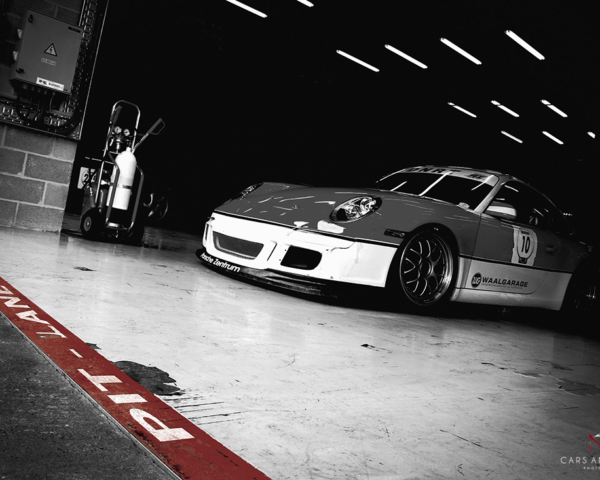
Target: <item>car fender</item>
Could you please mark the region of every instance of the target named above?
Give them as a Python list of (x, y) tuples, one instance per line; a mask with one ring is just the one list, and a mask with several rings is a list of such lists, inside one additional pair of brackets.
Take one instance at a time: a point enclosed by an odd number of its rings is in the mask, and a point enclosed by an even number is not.
[(400, 246), (404, 238), (424, 229), (439, 229), (454, 243), (455, 253), (460, 256), (471, 256), (474, 249), (480, 222), (480, 214), (454, 205), (425, 198), (400, 196), (394, 197), (387, 194), (383, 199), (381, 208), (368, 217), (356, 222), (345, 224), (346, 228), (345, 235), (358, 238), (365, 237)]

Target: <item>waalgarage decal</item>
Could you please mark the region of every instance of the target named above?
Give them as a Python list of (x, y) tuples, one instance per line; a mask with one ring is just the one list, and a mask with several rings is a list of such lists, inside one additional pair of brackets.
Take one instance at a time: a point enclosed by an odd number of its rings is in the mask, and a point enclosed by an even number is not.
[(477, 272), (472, 278), (471, 283), (473, 288), (477, 288), (481, 286), (489, 286), (511, 288), (520, 289), (528, 287), (528, 282), (522, 280), (507, 278), (492, 277), (484, 276)]
[(200, 256), (202, 260), (203, 260), (212, 265), (223, 269), (231, 272), (238, 273), (241, 271), (241, 267), (228, 263), (230, 262), (220, 260), (209, 255), (204, 251)]

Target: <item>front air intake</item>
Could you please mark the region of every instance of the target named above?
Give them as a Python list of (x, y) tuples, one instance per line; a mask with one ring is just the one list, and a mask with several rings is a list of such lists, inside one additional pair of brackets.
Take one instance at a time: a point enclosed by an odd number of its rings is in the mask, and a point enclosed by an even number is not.
[(263, 247), (263, 244), (229, 236), (215, 232), (214, 235), (214, 243), (217, 250), (235, 256), (247, 259), (254, 259), (259, 255)]
[(318, 266), (323, 255), (319, 252), (294, 246), (290, 246), (281, 263), (282, 266), (304, 270), (312, 270)]

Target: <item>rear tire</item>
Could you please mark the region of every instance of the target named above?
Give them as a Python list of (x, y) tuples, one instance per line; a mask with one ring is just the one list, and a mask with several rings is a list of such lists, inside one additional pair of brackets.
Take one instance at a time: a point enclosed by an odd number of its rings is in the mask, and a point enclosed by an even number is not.
[(598, 286), (600, 274), (590, 265), (584, 265), (576, 270), (571, 279), (567, 289), (565, 295), (561, 309), (561, 313), (566, 317), (573, 317), (580, 320), (594, 317), (598, 312)]
[(456, 257), (449, 241), (439, 231), (431, 229), (418, 232), (404, 241), (397, 254), (391, 268), (392, 281), (393, 289), (413, 305), (420, 307), (432, 307), (444, 303), (452, 293), (457, 270)]

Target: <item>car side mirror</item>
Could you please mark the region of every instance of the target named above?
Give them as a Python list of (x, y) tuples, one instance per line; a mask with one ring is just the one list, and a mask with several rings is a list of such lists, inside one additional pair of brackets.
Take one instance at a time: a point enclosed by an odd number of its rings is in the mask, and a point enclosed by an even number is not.
[(507, 220), (515, 220), (517, 217), (517, 212), (515, 207), (507, 203), (497, 201), (493, 201), (488, 207), (485, 211), (485, 213), (496, 218)]

